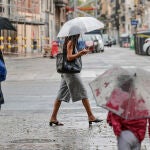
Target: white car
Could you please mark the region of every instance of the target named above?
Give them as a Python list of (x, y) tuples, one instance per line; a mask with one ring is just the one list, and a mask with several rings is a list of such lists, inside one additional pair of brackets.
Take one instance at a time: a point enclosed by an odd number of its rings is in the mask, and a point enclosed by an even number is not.
[(144, 43), (143, 47), (143, 51), (149, 56), (150, 56), (150, 38), (147, 38)]
[(97, 52), (102, 51), (100, 52), (104, 52), (104, 43), (101, 35), (99, 34), (95, 34), (95, 36), (98, 41)]
[(85, 48), (89, 48), (89, 49), (93, 54), (95, 52), (94, 41), (92, 39), (91, 34), (84, 34), (82, 35), (81, 35), (78, 41), (79, 42), (83, 42), (84, 40), (85, 44)]
[(99, 34), (92, 34), (92, 38), (95, 44), (96, 49), (95, 47), (96, 51), (97, 52), (104, 52), (104, 43), (101, 35)]

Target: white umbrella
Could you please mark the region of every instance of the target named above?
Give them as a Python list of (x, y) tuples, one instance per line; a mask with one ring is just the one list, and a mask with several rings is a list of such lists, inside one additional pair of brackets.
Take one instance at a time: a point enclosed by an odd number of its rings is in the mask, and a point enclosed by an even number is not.
[(81, 34), (92, 31), (98, 29), (104, 28), (104, 24), (100, 21), (93, 17), (77, 17), (73, 19), (68, 21), (63, 25), (58, 34), (57, 37), (63, 37), (72, 35)]

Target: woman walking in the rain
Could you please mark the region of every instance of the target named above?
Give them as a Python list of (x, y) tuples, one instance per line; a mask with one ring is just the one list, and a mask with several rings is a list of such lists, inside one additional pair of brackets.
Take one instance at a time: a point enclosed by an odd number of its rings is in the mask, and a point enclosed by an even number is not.
[[(1, 105), (4, 104), (4, 100), (2, 91), (1, 86), (1, 81), (0, 84), (0, 111), (1, 109)], [(4, 62), (2, 51), (0, 51), (0, 60)]]
[[(71, 97), (73, 102), (78, 102), (76, 101), (82, 100), (83, 106), (84, 106), (88, 116), (88, 120), (89, 124), (92, 124), (93, 122), (97, 123), (103, 121), (98, 119), (93, 115), (87, 95), (87, 92), (83, 84), (79, 73), (64, 73), (62, 74), (61, 75), (61, 79), (62, 77), (60, 88), (58, 92), (58, 94), (54, 104), (53, 112), (52, 113), (49, 124), (50, 126), (55, 125), (59, 126), (64, 124), (58, 121), (57, 118), (58, 111), (60, 107), (62, 101), (67, 102), (69, 102)], [(66, 50), (67, 56), (67, 60), (70, 61), (87, 54), (89, 50), (85, 49), (84, 49), (74, 54), (73, 51), (75, 50), (77, 43), (78, 39), (80, 35), (78, 34), (79, 35), (75, 35), (66, 37), (64, 42), (63, 49)]]

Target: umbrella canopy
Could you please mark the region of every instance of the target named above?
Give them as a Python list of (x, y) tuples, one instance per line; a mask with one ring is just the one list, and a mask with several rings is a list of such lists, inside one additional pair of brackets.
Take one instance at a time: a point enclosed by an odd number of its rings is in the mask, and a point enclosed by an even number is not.
[(64, 37), (72, 35), (81, 34), (92, 31), (98, 29), (104, 28), (104, 24), (100, 21), (93, 17), (79, 17), (75, 18), (66, 22), (62, 27), (59, 32), (57, 36), (58, 37)]
[(91, 88), (96, 101), (97, 105), (109, 110), (110, 111), (126, 119), (148, 118), (150, 117), (150, 72), (138, 68), (132, 69), (124, 69), (120, 67), (112, 67), (112, 68), (108, 70), (101, 75), (99, 76), (91, 82), (90, 81), (90, 86)]
[(15, 27), (14, 27), (8, 19), (3, 17), (0, 17), (0, 30), (6, 29), (7, 30), (12, 30), (16, 31)]

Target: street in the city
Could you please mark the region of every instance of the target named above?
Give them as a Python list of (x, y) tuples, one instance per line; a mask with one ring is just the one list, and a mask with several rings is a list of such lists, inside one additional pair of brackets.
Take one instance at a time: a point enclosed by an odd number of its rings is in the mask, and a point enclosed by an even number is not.
[[(104, 53), (97, 53), (89, 54), (83, 57), (83, 69), (81, 73), (81, 76), (87, 88), (90, 102), (94, 113), (98, 118), (103, 119), (102, 123), (93, 124), (93, 126), (89, 127), (86, 113), (81, 102), (71, 103), (63, 103), (59, 113), (58, 119), (65, 124), (62, 126), (49, 127), (49, 119), (60, 82), (60, 74), (56, 73), (55, 63), (56, 59), (45, 58), (41, 57), (26, 58), (12, 57), (5, 57), (8, 73), (7, 80), (2, 83), (2, 89), (4, 94), (5, 102), (0, 113), (0, 150), (117, 150), (117, 146), (116, 139), (111, 128), (110, 128), (106, 122), (107, 111), (97, 106), (93, 97), (91, 90), (88, 83), (113, 65), (119, 65), (125, 68), (129, 68), (140, 67), (149, 71), (150, 71), (150, 57), (135, 54), (134, 50), (127, 48), (120, 48), (116, 46), (109, 48), (105, 48)], [(146, 133), (145, 139), (142, 144), (142, 150), (148, 150), (150, 146), (150, 141), (148, 137), (148, 133)]]

